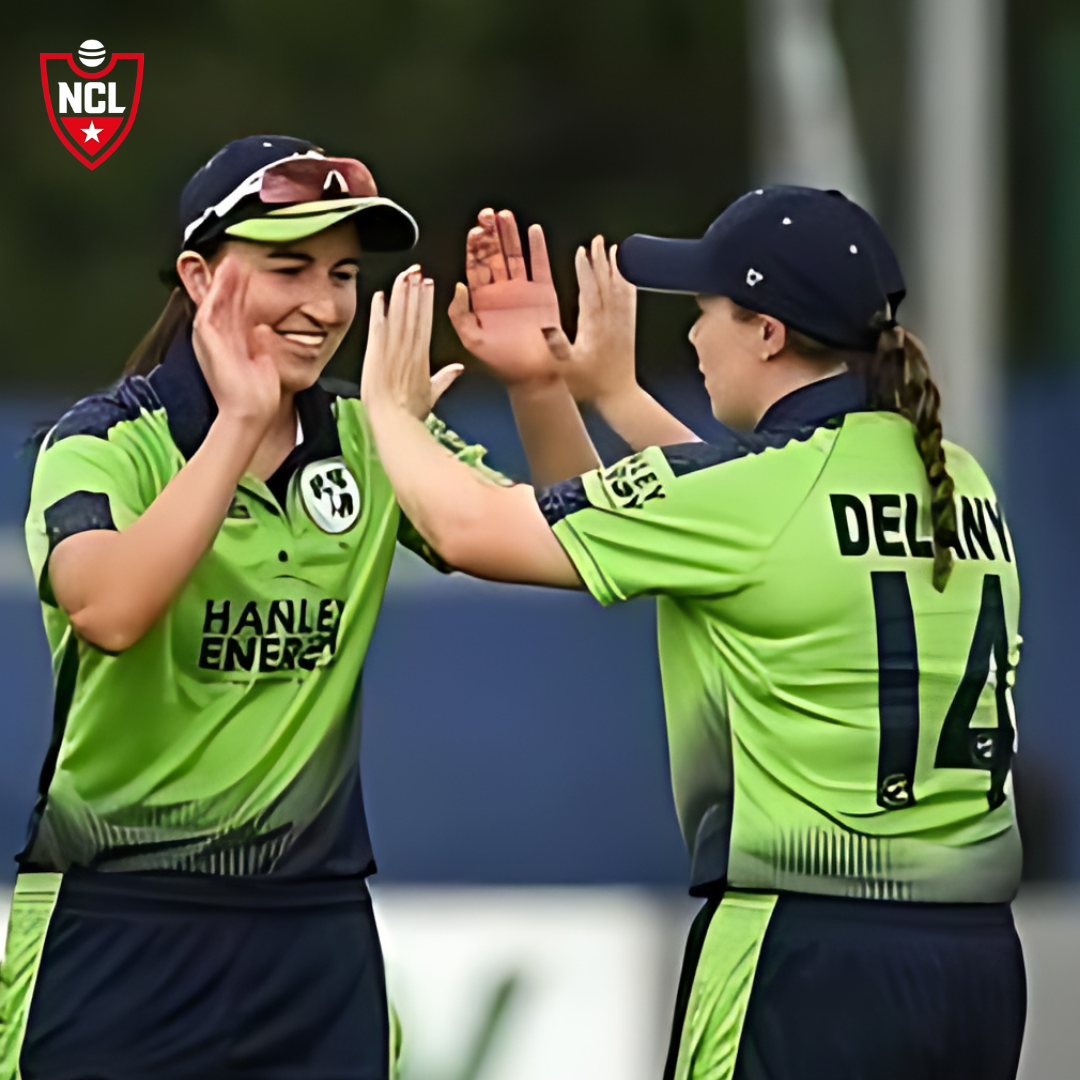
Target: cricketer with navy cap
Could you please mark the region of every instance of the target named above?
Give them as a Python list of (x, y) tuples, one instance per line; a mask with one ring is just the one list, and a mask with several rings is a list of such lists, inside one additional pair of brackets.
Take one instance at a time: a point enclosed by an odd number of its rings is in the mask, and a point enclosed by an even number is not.
[[(424, 385), (426, 350), (377, 350), (369, 357), (364, 396), (382, 461), (405, 513), (453, 566), (490, 579), (586, 589), (603, 605), (654, 596), (675, 805), (689, 855), (691, 892), (706, 901), (689, 934), (665, 1080), (1014, 1080), (1026, 1017), (1023, 958), (1009, 907), (1020, 881), (1021, 854), (1011, 780), (1016, 728), (1011, 693), (1019, 657), (1019, 590), (1015, 554), (1000, 502), (975, 458), (941, 436), (940, 397), (921, 344), (896, 321), (906, 286), (886, 235), (868, 214), (837, 192), (779, 186), (749, 193), (724, 211), (698, 240), (632, 236), (611, 253), (599, 238), (577, 257), (581, 308), (574, 343), (543, 313), (546, 266), (528, 283), (513, 218), (504, 214), (474, 243), (476, 294), (501, 317), (480, 335), (457, 313), (470, 349), (517, 380), (563, 378), (577, 396), (592, 403), (638, 452), (605, 469), (586, 438), (579, 443), (580, 475), (539, 491), (485, 488), (446, 455), (400, 404), (401, 385)], [(694, 295), (700, 311), (690, 333), (720, 432), (704, 443), (637, 387), (633, 367), (633, 287)], [(572, 428), (552, 423), (546, 435), (567, 453)]]
[[(397, 541), (438, 560), (401, 515), (375, 449), (357, 387), (321, 377), (355, 318), (359, 263), (365, 250), (408, 251), (418, 239), (415, 219), (378, 190), (369, 169), (356, 158), (330, 156), (306, 140), (270, 135), (232, 141), (194, 174), (181, 195), (174, 288), (157, 323), (137, 347), (119, 383), (74, 405), (45, 437), (35, 465), (26, 534), (56, 675), (54, 729), (17, 878), (0, 981), (0, 1080), (255, 1078), (262, 1080), (387, 1080), (395, 1053), (380, 947), (366, 880), (376, 867), (365, 818), (359, 768), (359, 680)], [(420, 407), (450, 454), (464, 453), (491, 482), (501, 480), (428, 413), (458, 366), (430, 380)]]

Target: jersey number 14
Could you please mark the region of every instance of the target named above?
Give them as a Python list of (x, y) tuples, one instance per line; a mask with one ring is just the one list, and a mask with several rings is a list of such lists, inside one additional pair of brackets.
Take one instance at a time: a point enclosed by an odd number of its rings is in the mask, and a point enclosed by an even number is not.
[[(988, 573), (984, 578), (981, 603), (963, 677), (944, 719), (934, 762), (934, 767), (983, 770), (990, 773), (989, 806), (993, 810), (1005, 802), (1005, 786), (1013, 755), (1014, 735), (1009, 682), (1009, 649), (1000, 576)], [(880, 730), (877, 804), (887, 809), (902, 809), (915, 804), (914, 778), (920, 729), (919, 700), (919, 667), (914, 616), (906, 572), (872, 572), (879, 664), (879, 708)], [(997, 727), (971, 727), (979, 699), (993, 671)]]

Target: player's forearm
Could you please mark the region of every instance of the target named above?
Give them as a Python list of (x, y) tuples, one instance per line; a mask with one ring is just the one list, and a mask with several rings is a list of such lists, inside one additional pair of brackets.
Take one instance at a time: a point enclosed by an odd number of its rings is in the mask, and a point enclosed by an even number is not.
[(541, 514), (531, 489), (525, 485), (505, 487), (487, 483), (435, 441), (420, 420), (393, 405), (369, 401), (368, 410), (380, 458), (393, 487), (401, 509), (425, 540), (448, 564), (475, 577), (580, 588), (580, 579)]
[(78, 636), (109, 652), (122, 651), (137, 642), (159, 619), (214, 540), (230, 506), (238, 481), (250, 463), (262, 433), (251, 425), (218, 416), (199, 450), (136, 521), (119, 532), (97, 530), (72, 536), (60, 543), (50, 558), (50, 579), (58, 603), (67, 611)]
[(697, 435), (669, 412), (645, 390), (636, 383), (631, 387), (598, 397), (593, 403), (609, 426), (636, 451), (655, 445), (661, 446), (700, 441)]
[(451, 565), (460, 569), (461, 540), (484, 515), (485, 496), (500, 489), (477, 478), (468, 467), (434, 439), (423, 424), (406, 410), (369, 400), (368, 411), (379, 456), (393, 488), (401, 510), (425, 540)]
[(540, 488), (588, 472), (601, 464), (576, 404), (562, 379), (553, 377), (548, 379), (512, 384), (508, 391), (519, 435), (529, 463), (533, 487)]

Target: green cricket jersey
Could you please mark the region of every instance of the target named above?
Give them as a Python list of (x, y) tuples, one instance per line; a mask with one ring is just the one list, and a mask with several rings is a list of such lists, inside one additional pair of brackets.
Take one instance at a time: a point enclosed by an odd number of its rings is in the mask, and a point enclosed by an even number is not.
[(932, 588), (928, 484), (909, 421), (893, 413), (865, 411), (862, 384), (844, 374), (801, 389), (774, 404), (753, 434), (726, 432), (721, 442), (649, 449), (613, 466), (551, 488), (541, 496), (541, 507), (592, 594), (604, 605), (647, 593), (657, 595), (659, 645), (675, 800), (698, 888), (725, 877), (735, 887), (916, 901), (995, 902), (1013, 898), (1022, 861), (1009, 776), (1015, 736), (1011, 690), (1018, 657), (1018, 585), (1012, 542), (998, 501), (982, 470), (966, 451), (947, 443), (948, 468), (956, 483), (959, 530), (955, 567), (944, 594)]
[[(79, 640), (49, 590), (48, 554), (63, 538), (87, 529), (123, 529), (141, 515), (200, 445), (217, 411), (194, 354), (189, 334), (178, 337), (161, 367), (77, 404), (48, 435), (36, 464), (26, 533), (57, 677), (54, 731), (28, 847), (19, 859), (25, 869), (62, 871), (73, 865), (108, 871), (178, 870), (221, 874), (358, 875), (373, 869), (359, 782), (359, 677), (398, 538), (423, 546), (399, 510), (374, 446), (364, 408), (354, 394), (320, 383), (296, 397), (303, 438), (269, 483), (245, 475), (218, 536), (164, 616), (138, 643), (114, 656)], [(432, 421), (443, 442), (478, 468), (481, 448), (469, 448)]]

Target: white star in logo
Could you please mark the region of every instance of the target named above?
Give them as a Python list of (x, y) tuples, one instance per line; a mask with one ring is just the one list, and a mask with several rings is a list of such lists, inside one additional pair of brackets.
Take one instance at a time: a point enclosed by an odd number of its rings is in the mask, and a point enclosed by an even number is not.
[(100, 144), (99, 136), (104, 129), (96, 127), (92, 120), (91, 123), (86, 129), (81, 129), (84, 135), (84, 142), (88, 143), (92, 139)]

